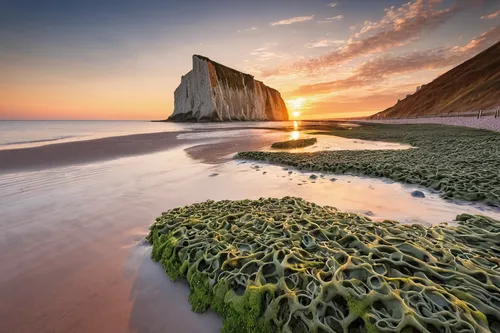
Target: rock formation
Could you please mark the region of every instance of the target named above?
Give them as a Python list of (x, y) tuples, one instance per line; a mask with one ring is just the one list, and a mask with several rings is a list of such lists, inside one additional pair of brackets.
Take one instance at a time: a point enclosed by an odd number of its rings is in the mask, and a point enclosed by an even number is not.
[(282, 120), (288, 120), (288, 114), (286, 106), (279, 92), (254, 79), (251, 75), (240, 72), (222, 65), (202, 56), (193, 55), (193, 69), (181, 78), (181, 83), (175, 91), (174, 113), (167, 120), (172, 121), (205, 121)]

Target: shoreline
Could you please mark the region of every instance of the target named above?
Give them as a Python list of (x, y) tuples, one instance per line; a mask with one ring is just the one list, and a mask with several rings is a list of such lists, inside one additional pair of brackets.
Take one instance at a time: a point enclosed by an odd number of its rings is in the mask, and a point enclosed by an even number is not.
[(21, 171), (31, 171), (63, 166), (103, 161), (119, 158), (153, 153), (170, 149), (183, 144), (188, 141), (194, 143), (200, 140), (195, 139), (189, 140), (177, 139), (177, 135), (192, 132), (190, 131), (181, 131), (177, 132), (163, 132), (127, 135), (61, 143), (55, 143), (36, 147), (32, 147), (0, 150), (0, 174)]
[[(268, 126), (261, 127), (255, 126), (239, 126), (226, 128), (211, 128), (181, 131), (144, 133), (117, 136), (67, 142), (52, 143), (40, 146), (0, 150), (0, 174), (27, 171), (37, 171), (57, 167), (105, 161), (126, 157), (150, 154), (168, 150), (188, 143), (194, 146), (201, 144), (210, 144), (212, 140), (205, 138), (192, 138), (188, 139), (178, 138), (179, 135), (217, 131), (260, 130), (270, 130), (278, 132), (288, 132), (294, 130), (293, 126), (278, 127)], [(385, 124), (394, 125), (417, 124), (428, 124), (471, 127), (481, 130), (488, 130), (500, 133), (500, 119), (492, 122), (490, 118), (473, 119), (462, 117), (460, 119), (448, 118), (383, 120), (363, 120), (349, 121), (354, 124)], [(301, 121), (300, 131), (321, 130), (328, 130), (338, 126), (339, 121), (323, 121), (319, 122)], [(233, 145), (228, 141), (227, 145)], [(466, 118), (466, 123), (462, 118)]]
[(424, 118), (402, 119), (369, 120), (356, 120), (351, 122), (371, 124), (369, 123), (394, 125), (415, 124), (432, 124), (453, 126), (474, 128), (476, 129), (487, 130), (495, 132), (500, 132), (500, 118), (495, 118), (491, 116), (489, 117), (483, 117), (479, 119), (475, 117), (446, 117)]
[[(289, 131), (294, 127), (277, 127), (267, 126), (263, 127), (253, 126), (239, 126), (224, 128), (208, 128), (192, 130), (165, 132), (142, 133), (90, 139), (78, 141), (49, 143), (41, 146), (6, 149), (0, 150), (0, 174), (25, 171), (35, 171), (64, 166), (106, 161), (119, 158), (150, 154), (171, 149), (187, 143), (191, 144), (210, 143), (211, 139), (203, 138), (178, 139), (178, 135), (219, 131), (258, 130)], [(303, 126), (302, 130), (316, 127), (312, 124)]]

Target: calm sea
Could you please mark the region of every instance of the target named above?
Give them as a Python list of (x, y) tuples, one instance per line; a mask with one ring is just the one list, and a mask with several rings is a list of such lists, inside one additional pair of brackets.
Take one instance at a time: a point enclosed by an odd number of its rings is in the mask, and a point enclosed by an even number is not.
[(166, 132), (213, 128), (224, 128), (257, 126), (284, 125), (288, 122), (275, 123), (269, 122), (240, 122), (201, 124), (191, 123), (173, 123), (141, 121), (0, 121), (0, 149), (10, 149), (31, 147), (63, 142), (78, 141), (100, 138), (145, 133)]

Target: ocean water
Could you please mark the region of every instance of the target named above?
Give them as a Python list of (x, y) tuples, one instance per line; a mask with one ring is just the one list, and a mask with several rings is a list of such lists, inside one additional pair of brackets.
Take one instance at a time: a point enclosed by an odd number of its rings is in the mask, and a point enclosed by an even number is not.
[(144, 133), (182, 130), (182, 126), (172, 123), (156, 123), (144, 121), (0, 121), (0, 149), (23, 148), (55, 143), (86, 140), (105, 137)]
[(57, 143), (87, 140), (100, 138), (136, 134), (162, 132), (189, 131), (199, 129), (210, 129), (240, 127), (289, 126), (291, 122), (242, 122), (220, 123), (203, 124), (195, 123), (181, 123), (138, 121), (0, 121), (0, 149), (7, 149), (24, 148)]

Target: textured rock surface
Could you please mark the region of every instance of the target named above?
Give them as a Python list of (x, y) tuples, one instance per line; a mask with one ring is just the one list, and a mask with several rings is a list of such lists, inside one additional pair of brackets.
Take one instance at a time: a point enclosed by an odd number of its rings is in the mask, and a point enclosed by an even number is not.
[(500, 222), (483, 216), (457, 215), (458, 226), (441, 225), (430, 227), (419, 225), (403, 225), (393, 221), (374, 222), (366, 217), (307, 202), (299, 198), (286, 197), (281, 199), (205, 202), (171, 210), (162, 214), (152, 226), (148, 239), (153, 244), (152, 259), (159, 261), (173, 280), (186, 278), (191, 288), (189, 297), (193, 310), (203, 312), (209, 307), (224, 317), (222, 332), (353, 333), (368, 332), (473, 333), (500, 332)]
[(315, 138), (310, 138), (306, 139), (301, 139), (284, 141), (280, 142), (276, 142), (271, 145), (271, 148), (278, 149), (290, 149), (307, 147), (313, 145), (317, 143), (317, 139)]
[(181, 83), (174, 93), (175, 101), (174, 112), (167, 120), (174, 121), (220, 121), (243, 120), (288, 120), (288, 114), (286, 106), (279, 92), (254, 79), (251, 75), (240, 72), (212, 61), (204, 56), (193, 55), (193, 69), (182, 78)]

